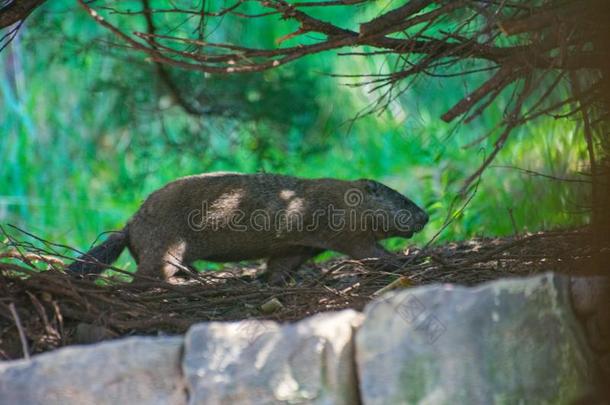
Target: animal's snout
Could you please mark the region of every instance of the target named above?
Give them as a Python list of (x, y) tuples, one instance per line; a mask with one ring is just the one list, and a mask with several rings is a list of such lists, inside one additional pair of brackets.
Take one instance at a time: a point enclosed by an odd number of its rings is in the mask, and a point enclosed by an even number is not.
[(418, 211), (415, 217), (417, 223), (423, 226), (424, 225), (429, 221), (429, 217), (427, 213), (422, 210), (423, 211)]

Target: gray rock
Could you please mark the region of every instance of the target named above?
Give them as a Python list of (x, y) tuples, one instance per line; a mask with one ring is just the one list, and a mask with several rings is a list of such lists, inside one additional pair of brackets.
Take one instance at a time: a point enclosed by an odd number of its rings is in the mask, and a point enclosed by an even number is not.
[(358, 392), (353, 349), (353, 330), (361, 323), (363, 315), (351, 310), (346, 310), (335, 313), (323, 313), (293, 324), (280, 325), (270, 321), (215, 322), (196, 325), (189, 330), (186, 336), (183, 369), (188, 386), (191, 404), (271, 404), (278, 403), (339, 404), (358, 404)]
[(605, 381), (610, 381), (610, 353), (607, 353), (601, 357), (598, 361), (605, 378)]
[(366, 306), (364, 322), (356, 335), (357, 363), (363, 404), (510, 404), (515, 403), (558, 404), (569, 403), (593, 392), (592, 358), (579, 325), (571, 308), (568, 278), (550, 274), (524, 279), (507, 279), (484, 284), (476, 288), (436, 285), (422, 287), (390, 294)]
[(607, 308), (606, 311), (597, 313), (588, 318), (585, 324), (589, 344), (595, 351), (606, 352), (610, 351), (610, 313)]
[(181, 374), (180, 363), (183, 339), (179, 337), (152, 338), (146, 337), (133, 337), (117, 341), (102, 343), (96, 345), (65, 348), (52, 352), (35, 356), (29, 360), (24, 360), (0, 363), (0, 404), (26, 404), (30, 405), (43, 404), (79, 404), (186, 404), (186, 394)]
[(608, 306), (610, 298), (610, 278), (599, 276), (593, 276), (591, 277), (573, 277), (570, 281), (570, 291), (574, 308), (579, 315), (586, 316), (601, 310), (605, 310)]

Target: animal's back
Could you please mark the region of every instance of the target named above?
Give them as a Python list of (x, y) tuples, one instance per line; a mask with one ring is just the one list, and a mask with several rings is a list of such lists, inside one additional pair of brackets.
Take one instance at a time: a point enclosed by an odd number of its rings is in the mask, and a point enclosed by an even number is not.
[(211, 204), (219, 208), (225, 207), (238, 208), (245, 212), (260, 209), (279, 209), (295, 201), (302, 202), (306, 199), (328, 199), (333, 197), (328, 194), (334, 194), (342, 192), (338, 188), (345, 185), (348, 181), (325, 178), (315, 179), (304, 179), (290, 176), (264, 173), (246, 174), (227, 172), (219, 172), (188, 176), (178, 179), (151, 193), (140, 208), (136, 216), (160, 215), (175, 214), (178, 207), (189, 210), (201, 208), (202, 204)]

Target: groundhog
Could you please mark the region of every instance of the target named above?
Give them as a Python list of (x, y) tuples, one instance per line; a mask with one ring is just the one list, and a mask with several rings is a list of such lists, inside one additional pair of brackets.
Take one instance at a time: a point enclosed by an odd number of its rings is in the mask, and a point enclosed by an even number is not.
[(81, 274), (98, 273), (116, 260), (126, 246), (137, 263), (137, 273), (162, 278), (171, 282), (179, 269), (190, 268), (195, 260), (226, 262), (259, 259), (267, 259), (266, 277), (274, 284), (282, 284), (288, 275), (306, 261), (326, 250), (340, 252), (355, 259), (370, 258), (394, 260), (396, 256), (379, 245), (378, 241), (391, 237), (410, 237), (424, 227), (429, 216), (413, 202), (396, 191), (374, 180), (363, 179), (352, 181), (339, 180), (330, 178), (308, 179), (266, 173), (248, 174), (218, 172), (183, 177), (168, 184), (150, 195), (121, 231), (113, 233), (105, 241), (77, 259), (67, 269)]

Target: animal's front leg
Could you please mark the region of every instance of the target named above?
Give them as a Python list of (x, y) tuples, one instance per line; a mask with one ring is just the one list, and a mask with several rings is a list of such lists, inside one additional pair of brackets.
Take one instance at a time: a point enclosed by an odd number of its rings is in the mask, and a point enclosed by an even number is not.
[(382, 264), (388, 267), (389, 270), (395, 270), (401, 267), (401, 263), (398, 256), (388, 251), (379, 244), (375, 242), (368, 244), (356, 244), (341, 246), (338, 251), (347, 255), (356, 260), (367, 259), (372, 258), (379, 259)]
[(264, 277), (270, 284), (277, 285), (284, 285), (290, 276), (290, 274), (305, 262), (323, 251), (323, 249), (313, 248), (298, 248), (294, 253), (290, 255), (274, 256), (270, 257), (267, 262), (267, 268)]

